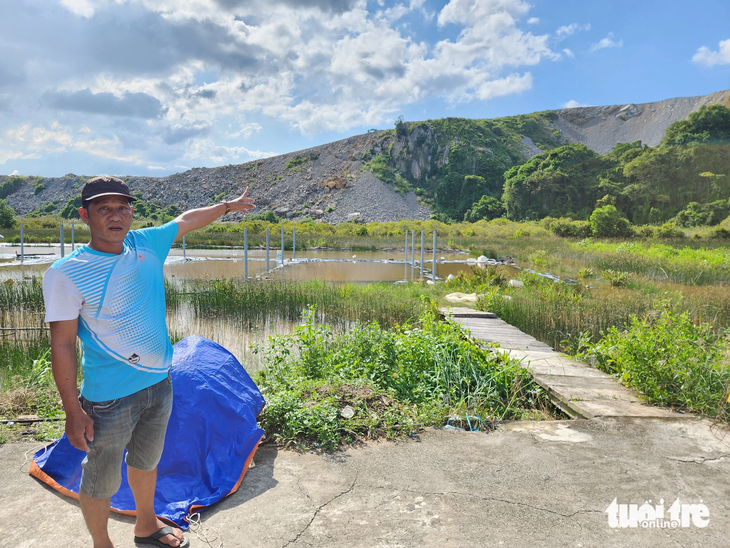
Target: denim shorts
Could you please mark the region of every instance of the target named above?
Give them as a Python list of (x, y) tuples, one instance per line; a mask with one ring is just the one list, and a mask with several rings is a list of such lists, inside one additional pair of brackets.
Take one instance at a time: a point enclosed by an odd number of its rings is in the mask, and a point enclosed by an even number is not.
[(108, 498), (117, 492), (121, 483), (121, 467), (125, 447), (127, 449), (126, 462), (128, 466), (145, 471), (153, 470), (159, 462), (163, 449), (166, 429), (171, 412), (173, 399), (171, 378), (168, 374), (168, 378), (154, 385), (122, 398), (100, 402), (91, 402), (80, 396), (81, 406), (94, 422), (94, 440), (87, 442), (90, 449), (82, 463), (82, 472), (80, 492), (91, 498), (100, 499)]

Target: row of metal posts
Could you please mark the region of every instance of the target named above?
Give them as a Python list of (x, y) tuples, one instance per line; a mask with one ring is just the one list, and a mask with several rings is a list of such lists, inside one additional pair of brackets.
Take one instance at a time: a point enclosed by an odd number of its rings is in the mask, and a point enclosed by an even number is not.
[[(435, 282), (436, 276), (436, 258), (437, 232), (433, 230), (433, 247), (432, 270), (431, 277), (433, 282)], [(421, 245), (420, 249), (421, 253), (420, 262), (420, 277), (423, 278), (424, 272), (424, 259), (425, 237), (424, 231), (421, 231)], [(416, 231), (412, 231), (411, 238), (411, 268), (415, 270), (416, 238)], [(407, 273), (408, 267), (409, 230), (406, 229), (405, 236), (405, 271), (406, 280), (408, 277)]]
[[(248, 280), (248, 238), (247, 227), (244, 227), (244, 277)], [(436, 274), (436, 254), (437, 232), (433, 231), (432, 281), (435, 282)], [(24, 259), (24, 225), (22, 221), (20, 225), (21, 269), (21, 275), (23, 275)], [(416, 231), (412, 231), (411, 238), (411, 268), (415, 270), (416, 238)], [(270, 261), (270, 234), (268, 226), (265, 233), (266, 239), (266, 271), (269, 271)], [(420, 276), (423, 277), (424, 269), (424, 259), (425, 237), (424, 231), (421, 231), (421, 239)], [(60, 224), (60, 254), (62, 258), (65, 256), (64, 224)], [(409, 236), (409, 232), (406, 228), (405, 237), (405, 260), (406, 276), (407, 278)], [(293, 227), (292, 232), (292, 260), (296, 260), (296, 231)], [(71, 225), (71, 251), (75, 251), (75, 228), (73, 222)], [(285, 232), (282, 226), (281, 233), (282, 267), (284, 263), (284, 244)], [(184, 260), (187, 260), (186, 253), (186, 242), (184, 234), (182, 243)]]

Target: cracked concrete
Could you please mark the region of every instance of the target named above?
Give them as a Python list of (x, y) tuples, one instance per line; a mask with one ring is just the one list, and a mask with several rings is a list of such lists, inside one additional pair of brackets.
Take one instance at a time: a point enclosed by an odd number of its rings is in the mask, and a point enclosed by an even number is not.
[[(727, 546), (730, 527), (729, 475), (730, 471), (730, 441), (703, 419), (601, 418), (593, 420), (509, 423), (489, 434), (428, 429), (413, 439), (369, 444), (338, 453), (300, 453), (264, 446), (257, 451), (256, 466), (248, 472), (238, 492), (201, 513), (204, 527), (218, 530), (226, 547), (298, 548), (311, 547), (460, 547), (493, 546), (525, 547), (578, 546), (706, 547)], [(16, 548), (71, 547), (88, 546), (86, 533), (77, 503), (54, 493), (19, 469), (30, 444), (0, 445), (0, 472), (3, 478), (0, 503), (10, 518), (0, 521), (0, 545)], [(610, 528), (605, 510), (616, 497), (619, 504), (636, 504), (663, 499), (668, 508), (677, 497), (685, 504), (704, 503), (710, 511), (709, 526), (670, 529)], [(112, 516), (110, 531), (117, 548), (132, 548), (132, 517)], [(207, 546), (192, 535), (192, 548)]]

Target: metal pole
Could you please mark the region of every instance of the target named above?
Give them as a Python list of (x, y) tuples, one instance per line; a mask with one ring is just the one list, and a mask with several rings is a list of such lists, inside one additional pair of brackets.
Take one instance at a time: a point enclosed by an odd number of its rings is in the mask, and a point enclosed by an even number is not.
[(408, 236), (409, 232), (406, 228), (405, 235), (405, 262), (404, 260), (405, 267), (404, 274), (406, 280), (408, 277), (407, 272), (408, 274)]
[(412, 268), (412, 275), (414, 274), (415, 268), (415, 234), (416, 234), (414, 229), (412, 232), (412, 252), (411, 256)]
[(282, 268), (284, 264), (284, 229), (282, 226), (281, 231), (281, 250)]
[(421, 244), (420, 265), (420, 277), (423, 278), (424, 266), (424, 232), (422, 229), (421, 234)]
[(60, 254), (62, 259), (65, 255), (64, 236), (64, 227), (62, 223), (60, 225)]
[(186, 237), (187, 236), (183, 235), (183, 243), (182, 241), (183, 247), (183, 252), (184, 260), (186, 260)]
[(71, 248), (72, 252), (75, 251), (75, 226), (73, 222), (72, 221), (71, 232)]
[(24, 278), (24, 225), (23, 221), (21, 221), (20, 230), (20, 236), (21, 258), (21, 277)]
[(267, 226), (266, 231), (266, 271), (270, 270), (269, 263), (269, 257), (270, 243), (269, 239), (270, 233), (269, 234), (269, 229)]
[(432, 273), (432, 282), (434, 282), (435, 284), (436, 276), (436, 258), (437, 236), (437, 231), (433, 230), (433, 250)]
[(248, 279), (248, 240), (247, 227), (244, 227), (244, 276), (247, 281)]
[(295, 228), (291, 229), (294, 231), (292, 232), (293, 238), (293, 254), (292, 259), (293, 261), (296, 257), (296, 232)]

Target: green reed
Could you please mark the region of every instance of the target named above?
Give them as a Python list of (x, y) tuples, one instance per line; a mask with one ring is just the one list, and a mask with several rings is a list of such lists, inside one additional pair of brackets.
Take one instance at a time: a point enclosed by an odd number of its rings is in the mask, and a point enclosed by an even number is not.
[(410, 284), (403, 286), (380, 283), (366, 285), (330, 283), (316, 280), (299, 282), (274, 280), (258, 281), (230, 280), (197, 280), (167, 284), (168, 303), (189, 302), (196, 314), (201, 316), (222, 315), (257, 322), (275, 315), (290, 321), (296, 321), (309, 306), (315, 306), (323, 319), (344, 326), (353, 321), (368, 322), (375, 321), (385, 327), (404, 323), (417, 318), (426, 306), (421, 299), (421, 295), (436, 296), (439, 291), (430, 286)]

